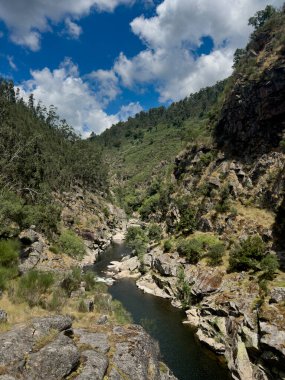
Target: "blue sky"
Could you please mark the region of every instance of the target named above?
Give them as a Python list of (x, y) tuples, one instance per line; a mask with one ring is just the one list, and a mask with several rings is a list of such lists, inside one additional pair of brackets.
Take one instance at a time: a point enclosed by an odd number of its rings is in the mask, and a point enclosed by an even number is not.
[[(85, 136), (92, 131), (99, 133), (113, 124), (128, 117), (139, 111), (181, 99), (198, 90), (230, 75), (233, 55), (236, 48), (245, 46), (252, 29), (246, 24), (249, 17), (269, 3), (265, 0), (216, 0), (214, 8), (211, 0), (114, 0), (16, 0), (12, 1), (0, 0), (0, 72), (2, 76), (11, 77), (20, 88), (24, 97), (33, 92), (37, 100), (41, 100), (46, 106), (53, 104), (57, 106), (60, 116), (64, 117), (77, 131)], [(281, 6), (284, 0), (272, 0), (271, 4)]]

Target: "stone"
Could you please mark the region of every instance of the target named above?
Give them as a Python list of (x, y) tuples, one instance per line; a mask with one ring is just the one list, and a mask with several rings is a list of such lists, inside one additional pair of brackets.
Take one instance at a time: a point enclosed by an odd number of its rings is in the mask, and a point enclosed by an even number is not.
[(59, 380), (66, 377), (79, 363), (80, 355), (78, 349), (70, 338), (62, 334), (60, 334), (54, 341), (47, 345), (37, 352), (29, 355), (25, 368), (24, 377), (30, 380)]
[(204, 345), (210, 350), (214, 352), (218, 355), (224, 355), (225, 351), (225, 345), (222, 343), (218, 342), (213, 338), (209, 336), (208, 336), (199, 328), (196, 334), (196, 335), (200, 342)]
[(79, 343), (83, 345), (87, 345), (91, 350), (91, 348), (104, 354), (108, 352), (110, 348), (110, 345), (108, 341), (108, 335), (105, 333), (97, 333), (89, 332), (85, 330), (81, 329), (74, 329), (74, 334), (79, 337)]
[(285, 302), (285, 287), (277, 287), (272, 289), (270, 294), (270, 298), (269, 302), (272, 303), (276, 303)]
[(184, 324), (188, 324), (192, 327), (194, 328), (198, 328), (200, 322), (200, 318), (199, 315), (198, 310), (196, 307), (192, 307), (192, 308), (186, 311), (187, 320), (183, 321)]
[(30, 245), (38, 241), (39, 239), (39, 234), (31, 228), (24, 230), (19, 234), (19, 238), (23, 244), (28, 245)]
[(221, 183), (219, 178), (215, 177), (210, 177), (212, 178), (209, 178), (208, 183), (211, 187), (218, 188), (218, 190), (221, 186)]
[(108, 321), (108, 317), (107, 315), (103, 315), (101, 316), (100, 316), (96, 323), (99, 325), (103, 325), (107, 323)]
[(7, 312), (4, 310), (0, 309), (0, 323), (6, 323), (8, 319)]
[(108, 361), (107, 357), (98, 352), (91, 350), (85, 350), (87, 351), (83, 351), (81, 355), (83, 363), (83, 368), (81, 371), (80, 375), (75, 377), (76, 380), (103, 380), (105, 374), (108, 367)]

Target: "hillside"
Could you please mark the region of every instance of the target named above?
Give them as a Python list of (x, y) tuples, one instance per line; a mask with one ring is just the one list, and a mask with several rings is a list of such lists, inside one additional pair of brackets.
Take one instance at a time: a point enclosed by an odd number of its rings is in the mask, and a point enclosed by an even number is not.
[[(160, 139), (155, 146), (158, 157), (148, 166), (148, 158), (155, 155), (143, 140), (128, 151), (125, 137), (116, 148), (119, 156), (123, 157), (113, 169), (111, 185), (115, 192), (122, 172), (124, 194), (118, 198), (126, 203), (128, 211), (140, 216), (143, 221), (142, 228), (131, 228), (127, 235), (127, 241), (138, 257), (137, 264), (124, 262), (114, 268), (114, 275), (119, 278), (130, 275), (138, 275), (137, 286), (146, 292), (170, 299), (174, 305), (184, 308), (188, 317), (188, 323), (196, 329), (196, 335), (200, 342), (227, 363), (233, 378), (242, 380), (263, 379), (284, 379), (284, 304), (285, 300), (284, 283), (284, 214), (285, 156), (284, 152), (285, 88), (285, 46), (284, 39), (285, 15), (284, 10), (267, 14), (261, 12), (252, 19), (256, 27), (246, 48), (236, 52), (234, 73), (222, 86), (213, 88), (216, 94), (208, 104), (205, 114), (188, 113), (182, 125), (196, 136), (187, 141), (183, 137), (184, 148), (171, 162), (158, 159), (159, 153), (164, 158), (164, 142), (168, 143), (167, 137), (167, 126), (159, 123)], [(106, 144), (105, 155), (110, 158), (110, 151), (114, 155), (115, 148)], [(140, 161), (132, 160), (135, 148), (139, 150)], [(170, 160), (176, 149), (171, 149), (166, 159)], [(138, 166), (134, 176), (132, 170), (133, 161)], [(198, 99), (204, 90), (191, 98)], [(129, 124), (122, 124), (122, 131)]]

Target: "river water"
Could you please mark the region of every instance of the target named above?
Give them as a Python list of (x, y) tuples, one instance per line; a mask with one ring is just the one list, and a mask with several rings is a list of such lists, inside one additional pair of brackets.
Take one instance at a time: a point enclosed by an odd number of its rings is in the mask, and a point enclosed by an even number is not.
[[(181, 323), (185, 316), (184, 312), (173, 307), (168, 300), (146, 294), (139, 290), (136, 286), (134, 280), (126, 279), (115, 282), (109, 289), (111, 295), (122, 303), (124, 307), (132, 316), (134, 323), (142, 325), (159, 344), (163, 360), (168, 366), (179, 380), (229, 380), (228, 371), (224, 368), (205, 351), (195, 339), (193, 331), (190, 327)], [(98, 276), (103, 276), (108, 264), (114, 260), (119, 260), (128, 253), (127, 247), (123, 244), (114, 244), (106, 250), (97, 263), (93, 267)]]

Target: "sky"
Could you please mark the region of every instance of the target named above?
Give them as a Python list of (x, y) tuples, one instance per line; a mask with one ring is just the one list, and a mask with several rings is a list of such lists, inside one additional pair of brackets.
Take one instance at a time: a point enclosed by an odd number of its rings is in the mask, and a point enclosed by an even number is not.
[(245, 46), (252, 30), (248, 23), (249, 18), (269, 3), (279, 8), (285, 0), (181, 0), (0, 0), (0, 75), (14, 80), (15, 86), (19, 87), (24, 98), (33, 93), (36, 100), (47, 106), (55, 105), (61, 118), (65, 118), (75, 131), (86, 138), (92, 131), (98, 134), (117, 122), (126, 120), (138, 112), (154, 107), (168, 104), (186, 97), (204, 87), (212, 85), (230, 75), (232, 71), (233, 54), (236, 49)]

